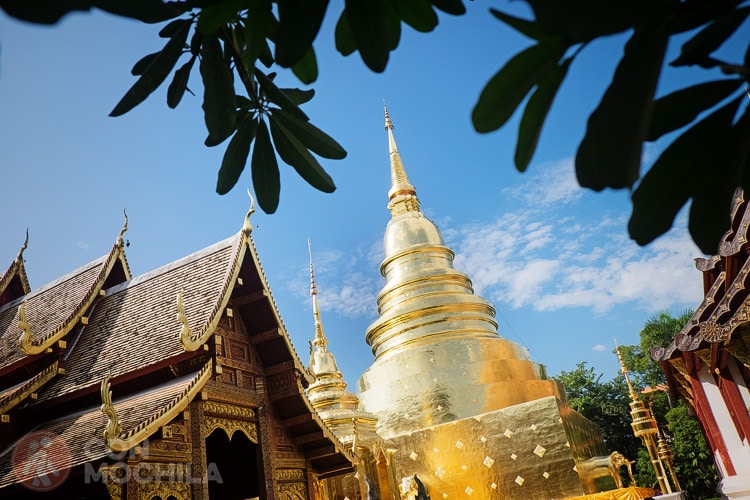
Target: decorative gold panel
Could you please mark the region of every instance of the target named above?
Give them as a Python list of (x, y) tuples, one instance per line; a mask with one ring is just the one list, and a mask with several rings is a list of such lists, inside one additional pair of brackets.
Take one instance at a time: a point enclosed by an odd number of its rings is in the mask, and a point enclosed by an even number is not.
[(281, 483), (278, 487), (278, 495), (280, 500), (308, 500), (307, 489), (305, 483), (296, 482), (292, 483)]

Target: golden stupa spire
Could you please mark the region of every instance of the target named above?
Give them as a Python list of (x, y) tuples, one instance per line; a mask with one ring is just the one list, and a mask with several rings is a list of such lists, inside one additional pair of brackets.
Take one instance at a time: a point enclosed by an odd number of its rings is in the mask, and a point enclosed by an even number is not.
[(388, 193), (389, 199), (388, 207), (394, 217), (402, 212), (418, 212), (420, 209), (420, 205), (416, 195), (416, 190), (409, 180), (402, 162), (395, 140), (393, 132), (394, 127), (387, 108), (384, 101), (385, 121), (385, 128), (388, 132), (391, 179), (392, 186)]
[(309, 267), (310, 271), (311, 283), (310, 294), (312, 298), (315, 333), (313, 344), (318, 350), (325, 350), (328, 343), (324, 333), (320, 316), (320, 312), (317, 297), (317, 289), (315, 281), (313, 263), (310, 240), (308, 239)]
[(635, 392), (629, 377), (628, 369), (625, 363), (621, 353), (619, 345), (617, 343), (616, 338), (614, 338), (615, 345), (617, 357), (621, 367), (621, 372), (624, 376), (629, 390), (629, 394), (632, 401), (637, 401), (638, 399), (637, 393)]

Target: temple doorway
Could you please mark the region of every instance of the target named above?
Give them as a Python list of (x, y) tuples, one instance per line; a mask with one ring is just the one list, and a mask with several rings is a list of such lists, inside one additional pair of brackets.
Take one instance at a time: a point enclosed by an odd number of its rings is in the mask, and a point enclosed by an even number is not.
[(206, 449), (209, 492), (209, 499), (238, 500), (260, 497), (261, 484), (260, 447), (256, 444), (250, 441), (244, 433), (238, 431), (233, 433), (231, 440), (223, 429), (215, 429), (206, 439)]

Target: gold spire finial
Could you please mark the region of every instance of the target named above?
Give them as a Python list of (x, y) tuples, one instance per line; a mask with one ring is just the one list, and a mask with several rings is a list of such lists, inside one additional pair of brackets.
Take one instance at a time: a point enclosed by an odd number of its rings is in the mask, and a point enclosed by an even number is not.
[(249, 188), (247, 188), (247, 194), (250, 200), (250, 207), (245, 217), (245, 220), (243, 226), (243, 232), (248, 234), (252, 232), (252, 225), (250, 221), (251, 216), (255, 211), (255, 204), (254, 199)]
[(420, 208), (419, 202), (416, 196), (416, 191), (414, 187), (410, 182), (402, 162), (396, 143), (393, 132), (394, 127), (387, 108), (384, 101), (385, 123), (385, 127), (388, 133), (391, 176), (392, 186), (388, 193), (389, 199), (388, 207), (393, 216), (406, 212), (418, 212)]
[(617, 357), (621, 366), (621, 372), (624, 376), (626, 380), (628, 386), (630, 397), (632, 401), (637, 401), (638, 397), (635, 391), (629, 378), (629, 374), (628, 369), (625, 363), (621, 353), (619, 345), (617, 343), (616, 338), (613, 337), (615, 345)]
[(315, 333), (313, 344), (318, 350), (325, 350), (328, 342), (325, 336), (322, 325), (317, 297), (317, 289), (315, 281), (312, 256), (310, 239), (308, 237), (308, 249), (310, 265), (309, 265), (311, 280), (310, 294), (312, 298)]
[(126, 211), (126, 209), (123, 209), (124, 221), (123, 227), (121, 229), (120, 233), (119, 233), (116, 241), (118, 246), (123, 246), (123, 237), (125, 233), (128, 229), (128, 217)]

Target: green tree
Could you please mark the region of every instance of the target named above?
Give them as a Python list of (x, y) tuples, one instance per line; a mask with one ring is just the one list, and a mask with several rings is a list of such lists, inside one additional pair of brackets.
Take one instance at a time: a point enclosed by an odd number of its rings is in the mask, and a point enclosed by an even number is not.
[(640, 340), (639, 345), (621, 346), (620, 350), (626, 365), (632, 371), (634, 379), (639, 386), (655, 388), (657, 385), (666, 383), (666, 378), (659, 365), (650, 358), (650, 348), (657, 346), (666, 347), (674, 337), (692, 317), (693, 311), (687, 310), (675, 318), (667, 311), (662, 311), (647, 319), (639, 334)]
[[(630, 35), (609, 86), (589, 120), (585, 136), (578, 147), (575, 166), (580, 185), (596, 190), (634, 188), (629, 233), (638, 244), (646, 244), (670, 228), (677, 213), (692, 198), (688, 230), (703, 252), (715, 253), (719, 238), (729, 226), (728, 212), (735, 187), (750, 188), (750, 109), (741, 107), (745, 98), (741, 86), (750, 79), (750, 41), (745, 54), (733, 54), (734, 60), (721, 60), (714, 54), (740, 27), (750, 12), (749, 0), (563, 0), (526, 0), (535, 18), (524, 20), (492, 8), (491, 13), (499, 20), (533, 40), (533, 45), (511, 58), (486, 84), (472, 112), (473, 127), (481, 133), (500, 129), (524, 102), (515, 156), (516, 168), (525, 170), (533, 156), (549, 109), (576, 56), (597, 40), (621, 32)], [(347, 154), (340, 145), (312, 124), (299, 105), (312, 98), (312, 91), (279, 88), (273, 83), (276, 67), (290, 68), (305, 85), (317, 79), (318, 70), (313, 43), (328, 12), (329, 0), (134, 0), (0, 0), (0, 7), (10, 15), (31, 22), (53, 24), (69, 12), (96, 8), (149, 23), (169, 22), (158, 33), (168, 40), (163, 49), (138, 61), (131, 72), (139, 78), (111, 113), (115, 117), (137, 106), (173, 73), (166, 100), (170, 107), (178, 106), (187, 86), (197, 60), (204, 89), (203, 106), (208, 134), (206, 146), (215, 146), (229, 140), (216, 183), (221, 194), (233, 188), (250, 157), (252, 180), (261, 208), (272, 213), (278, 205), (280, 188), (277, 155), (315, 188), (330, 192), (336, 187), (315, 156), (339, 160)], [(358, 51), (365, 64), (376, 73), (385, 70), (390, 53), (399, 45), (402, 22), (423, 33), (434, 29), (438, 21), (436, 10), (459, 16), (465, 12), (463, 0), (345, 0), (335, 31), (336, 49), (346, 56)], [(667, 44), (685, 38), (679, 57), (668, 63), (673, 68), (700, 66), (711, 80), (656, 98), (656, 88), (664, 68)], [(643, 144), (675, 131), (681, 131), (642, 178), (640, 169)], [(234, 75), (238, 77), (242, 95), (235, 92)]]

